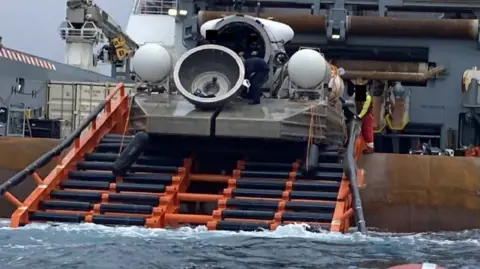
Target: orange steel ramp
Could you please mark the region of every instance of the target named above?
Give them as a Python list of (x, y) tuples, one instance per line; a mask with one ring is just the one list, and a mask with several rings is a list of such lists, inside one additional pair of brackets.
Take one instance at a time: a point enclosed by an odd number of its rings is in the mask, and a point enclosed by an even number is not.
[[(319, 172), (307, 176), (299, 171), (300, 161), (295, 159), (288, 163), (282, 163), (238, 160), (233, 169), (221, 174), (201, 174), (194, 169), (195, 157), (191, 156), (169, 158), (151, 153), (141, 155), (123, 177), (113, 177), (112, 165), (122, 150), (133, 138), (124, 135), (127, 128), (129, 107), (124, 87), (121, 83), (80, 129), (54, 149), (0, 186), (0, 193), (18, 208), (11, 217), (11, 227), (18, 227), (34, 221), (78, 222), (88, 222), (107, 225), (134, 225), (154, 228), (177, 227), (184, 224), (205, 225), (211, 230), (242, 230), (275, 229), (280, 225), (294, 223), (308, 223), (314, 228), (321, 228), (344, 233), (349, 229), (353, 211), (349, 180), (343, 172), (343, 166), (339, 161), (339, 151), (325, 151), (320, 154)], [(25, 201), (18, 200), (10, 191), (11, 187), (23, 181), (30, 173), (38, 185)], [(72, 147), (49, 175), (43, 178), (37, 173), (37, 168), (43, 166), (67, 147)], [(208, 212), (185, 209), (184, 202), (208, 203), (213, 204), (215, 210)], [(218, 188), (216, 192), (196, 192), (192, 186), (200, 183), (210, 191)], [(353, 161), (353, 141), (349, 145), (351, 155)], [(99, 116), (100, 111), (105, 112)]]
[(384, 154), (378, 153), (361, 157), (358, 166), (365, 169), (365, 185), (361, 192), (365, 215), (369, 226), (393, 232), (451, 231), (480, 228), (480, 158), (462, 157), (431, 156)]

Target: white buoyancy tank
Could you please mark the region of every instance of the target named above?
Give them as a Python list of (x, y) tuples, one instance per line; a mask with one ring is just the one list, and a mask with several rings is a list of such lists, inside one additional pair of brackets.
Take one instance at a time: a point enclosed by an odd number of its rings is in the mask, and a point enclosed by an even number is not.
[(292, 82), (298, 86), (306, 89), (315, 87), (322, 83), (328, 83), (330, 76), (330, 72), (328, 64), (322, 55), (317, 51), (310, 49), (301, 49), (292, 55), (288, 63), (287, 71)]
[[(257, 23), (256, 20), (258, 20), (263, 26), (267, 33), (272, 42), (279, 41), (288, 42), (292, 40), (294, 36), (294, 31), (289, 25), (279, 22), (271, 20), (265, 19), (249, 16), (243, 16), (247, 19), (251, 19), (250, 20), (252, 24)], [(229, 17), (224, 18), (211, 20), (203, 24), (200, 29), (200, 32), (203, 37), (206, 38), (206, 31), (209, 30), (215, 29), (217, 24), (218, 23), (224, 20), (228, 21)]]
[(159, 82), (163, 80), (168, 76), (169, 76), (172, 70), (172, 57), (166, 48), (159, 44), (155, 43), (148, 43), (143, 45), (138, 49), (136, 51), (134, 56), (132, 60), (132, 65), (134, 73), (144, 82), (151, 82), (149, 83)]

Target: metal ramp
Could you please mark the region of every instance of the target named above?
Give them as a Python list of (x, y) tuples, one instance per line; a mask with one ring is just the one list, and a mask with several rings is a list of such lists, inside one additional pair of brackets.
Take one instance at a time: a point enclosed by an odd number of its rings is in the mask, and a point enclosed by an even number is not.
[[(230, 166), (227, 156), (216, 154), (218, 158), (212, 161), (205, 155), (180, 150), (180, 146), (168, 141), (151, 143), (148, 150), (139, 157), (123, 177), (115, 177), (112, 172), (113, 165), (120, 153), (132, 140), (132, 136), (121, 135), (127, 123), (128, 101), (123, 85), (119, 85), (86, 123), (59, 146), (13, 177), (0, 187), (0, 193), (18, 207), (11, 219), (11, 227), (18, 227), (33, 222), (68, 222), (73, 223), (88, 222), (106, 225), (132, 225), (153, 228), (174, 228), (184, 225), (205, 225), (210, 230), (242, 230), (246, 231), (273, 230), (282, 225), (294, 223), (307, 223), (314, 230), (321, 229), (338, 232), (347, 232), (352, 225), (354, 212), (360, 231), (364, 232), (363, 216), (352, 209), (361, 209), (361, 205), (351, 206), (360, 197), (350, 190), (356, 189), (355, 174), (343, 172), (354, 157), (354, 139), (349, 143), (346, 151), (324, 149), (320, 154), (317, 172), (308, 175), (301, 172), (302, 161), (294, 158), (289, 161), (278, 162), (274, 155), (266, 153), (267, 158), (246, 154), (247, 158), (235, 159)], [(31, 173), (39, 185), (25, 201), (18, 201), (9, 191)], [(35, 171), (72, 144), (72, 149), (45, 179), (40, 178)], [(351, 157), (345, 165), (340, 163), (343, 152)], [(205, 172), (213, 163), (220, 172)], [(248, 146), (236, 141), (237, 146), (249, 153)], [(117, 94), (121, 96), (112, 102), (112, 97)], [(197, 209), (199, 204), (205, 206), (202, 210)], [(170, 145), (174, 150), (164, 151)], [(213, 148), (205, 142), (205, 148)], [(104, 109), (102, 116), (96, 116)], [(192, 210), (192, 204), (197, 206)]]
[(232, 179), (228, 180), (228, 187), (224, 189), (223, 196), (218, 203), (218, 208), (213, 213), (213, 221), (208, 223), (208, 229), (235, 230), (251, 231), (261, 229), (274, 230), (280, 225), (296, 223), (307, 223), (314, 229), (318, 228), (329, 230), (343, 231), (344, 227), (331, 226), (333, 218), (339, 217), (344, 220), (350, 217), (346, 215), (335, 216), (338, 196), (341, 185), (343, 170), (342, 165), (338, 163), (338, 152), (324, 152), (320, 165), (320, 171), (311, 176), (307, 176), (298, 171), (300, 161), (288, 163), (250, 162), (239, 161)]

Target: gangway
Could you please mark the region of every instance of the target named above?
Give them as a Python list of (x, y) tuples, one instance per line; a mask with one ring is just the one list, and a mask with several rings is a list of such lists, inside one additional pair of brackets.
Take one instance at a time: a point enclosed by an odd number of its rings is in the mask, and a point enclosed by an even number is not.
[[(148, 150), (138, 157), (125, 175), (120, 177), (113, 176), (113, 164), (135, 137), (124, 133), (128, 126), (129, 100), (123, 84), (119, 84), (80, 127), (60, 144), (0, 186), (0, 194), (17, 207), (11, 218), (10, 226), (14, 228), (26, 225), (32, 222), (61, 222), (76, 223), (87, 222), (105, 225), (132, 225), (153, 228), (174, 228), (183, 225), (205, 225), (210, 230), (242, 230), (246, 231), (273, 230), (282, 225), (293, 223), (306, 223), (314, 230), (322, 229), (337, 232), (346, 232), (355, 225), (359, 231), (366, 232), (358, 186), (362, 181), (361, 171), (355, 168), (355, 161), (362, 149), (362, 143), (358, 137), (358, 126), (354, 122), (350, 127), (350, 138), (345, 149), (324, 149), (320, 154), (317, 172), (310, 174), (303, 173), (301, 156), (294, 158), (282, 157), (283, 163), (272, 156), (265, 160), (250, 153), (259, 145), (248, 145), (240, 141), (236, 142), (251, 158), (239, 158), (232, 166), (222, 163), (213, 164), (195, 153), (182, 150), (182, 145), (175, 144), (167, 138), (150, 143)], [(11, 189), (26, 179), (30, 174), (38, 186), (24, 201), (20, 201), (11, 193)], [(55, 158), (59, 160), (56, 166), (47, 177), (41, 178), (36, 171)], [(225, 146), (222, 141), (205, 141), (202, 146), (214, 148), (212, 142), (218, 147)], [(203, 210), (190, 209), (189, 202), (212, 206), (211, 211), (205, 205)], [(194, 144), (186, 144), (185, 148), (196, 148)], [(66, 150), (67, 154), (60, 160), (61, 153)], [(211, 192), (219, 187), (221, 192)], [(213, 165), (220, 169), (208, 169)], [(351, 221), (355, 214), (355, 224)]]

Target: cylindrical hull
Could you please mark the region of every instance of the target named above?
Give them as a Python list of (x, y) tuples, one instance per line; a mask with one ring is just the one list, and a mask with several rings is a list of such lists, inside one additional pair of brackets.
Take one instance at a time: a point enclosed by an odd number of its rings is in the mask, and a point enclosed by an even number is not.
[(374, 153), (376, 154), (366, 155), (360, 159), (359, 167), (365, 169), (365, 187), (360, 190), (365, 213), (365, 218), (368, 226), (392, 232), (454, 231), (459, 230), (480, 228), (480, 194), (480, 158), (435, 156), (404, 155)]

